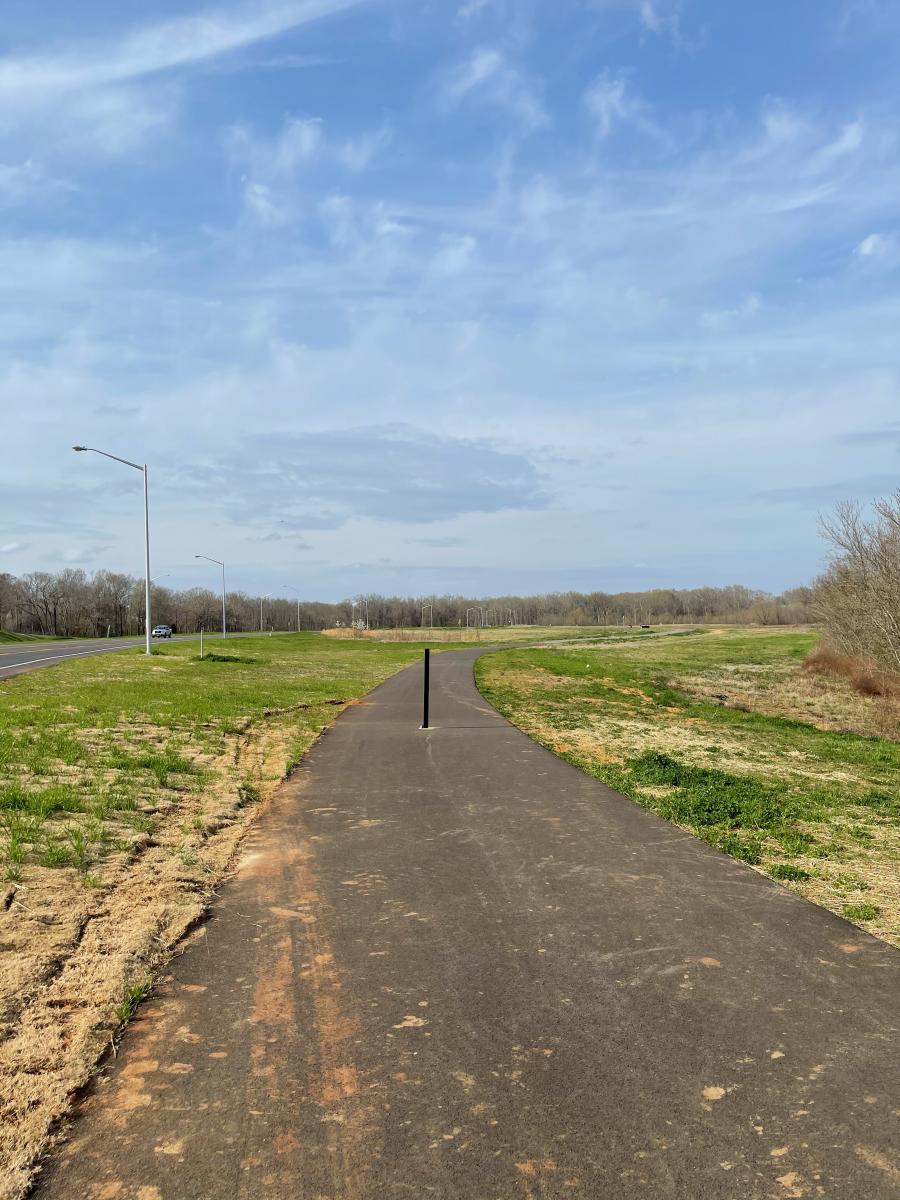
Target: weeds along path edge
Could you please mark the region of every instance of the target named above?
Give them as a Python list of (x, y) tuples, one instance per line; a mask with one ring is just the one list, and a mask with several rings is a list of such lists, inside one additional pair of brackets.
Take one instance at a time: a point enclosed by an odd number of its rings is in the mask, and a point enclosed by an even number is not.
[(742, 859), (804, 897), (900, 946), (900, 741), (877, 731), (887, 727), (876, 701), (856, 695), (846, 681), (813, 676), (801, 666), (816, 637), (811, 631), (708, 627), (694, 635), (651, 643), (495, 650), (478, 660), (475, 676), (483, 696), (533, 739), (634, 800), (734, 857)]

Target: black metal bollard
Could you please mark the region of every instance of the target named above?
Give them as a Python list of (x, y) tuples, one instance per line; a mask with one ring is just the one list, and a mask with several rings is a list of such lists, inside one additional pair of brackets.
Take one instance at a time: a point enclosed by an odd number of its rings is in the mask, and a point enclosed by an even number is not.
[(429, 729), (429, 702), (430, 680), (430, 649), (426, 648), (424, 651), (424, 685), (423, 708), (423, 718), (422, 729)]

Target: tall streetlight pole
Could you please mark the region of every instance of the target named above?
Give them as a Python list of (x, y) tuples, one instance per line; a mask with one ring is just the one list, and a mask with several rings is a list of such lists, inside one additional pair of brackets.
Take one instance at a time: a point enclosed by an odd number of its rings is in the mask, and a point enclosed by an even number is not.
[(135, 469), (143, 473), (144, 491), (144, 531), (145, 553), (145, 652), (148, 656), (152, 653), (151, 638), (150, 560), (149, 535), (148, 469), (146, 464), (141, 465), (97, 449), (80, 445), (76, 445), (71, 448), (77, 452), (94, 452)]
[(425, 610), (426, 608), (430, 610), (430, 624), (433, 629), (433, 604), (427, 603), (422, 606), (421, 626), (424, 628), (425, 622)]
[(297, 597), (297, 631), (299, 634), (300, 628), (300, 594), (298, 590), (288, 585), (281, 585), (287, 590), (294, 592)]
[(226, 607), (225, 565), (223, 561), (214, 559), (209, 556), (196, 554), (194, 558), (209, 561), (221, 566), (222, 572), (222, 627), (223, 641), (227, 636)]

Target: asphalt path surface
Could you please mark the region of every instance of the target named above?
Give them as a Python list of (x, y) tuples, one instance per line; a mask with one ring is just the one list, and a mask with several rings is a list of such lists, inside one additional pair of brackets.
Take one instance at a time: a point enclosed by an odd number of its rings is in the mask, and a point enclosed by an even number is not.
[(657, 1200), (763, 1200), (821, 1196), (837, 1200), (883, 1200), (899, 1196), (898, 952), (656, 817), (529, 741), (481, 700), (471, 679), (475, 650), (434, 656), (431, 731), (419, 730), (421, 670), (408, 668), (344, 713), (259, 818), (205, 926), (171, 967), (84, 1099), (36, 1194), (54, 1200), (210, 1200), (265, 1197), (269, 1200)]

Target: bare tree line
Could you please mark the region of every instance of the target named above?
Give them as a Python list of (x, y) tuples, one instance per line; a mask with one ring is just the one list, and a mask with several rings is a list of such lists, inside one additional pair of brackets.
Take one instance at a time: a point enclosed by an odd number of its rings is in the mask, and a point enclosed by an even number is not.
[(893, 675), (900, 675), (900, 494), (900, 489), (892, 496), (875, 504), (873, 519), (866, 520), (858, 503), (839, 504), (832, 517), (821, 521), (823, 533), (832, 545), (834, 553), (829, 567), (816, 583), (813, 596), (813, 607), (816, 617), (822, 621), (829, 639), (837, 650), (860, 659)]
[[(717, 588), (667, 589), (616, 593), (571, 591), (528, 596), (510, 595), (476, 598), (459, 596), (389, 597), (370, 595), (358, 598), (354, 611), (357, 621), (364, 619), (366, 601), (370, 626), (392, 628), (415, 627), (424, 624), (433, 624), (438, 628), (472, 625), (624, 625), (721, 621), (740, 623), (785, 624), (801, 623), (809, 619), (809, 588), (798, 588), (777, 597), (738, 585)], [(335, 606), (345, 624), (349, 615), (347, 605)]]
[[(501, 625), (595, 625), (723, 622), (791, 625), (811, 619), (810, 589), (800, 587), (776, 597), (738, 585), (729, 586), (614, 593), (572, 591), (529, 596), (510, 595), (478, 598), (460, 596), (390, 597), (370, 593), (336, 603), (253, 596), (237, 591), (228, 593), (226, 602), (228, 631), (319, 629), (358, 622), (374, 628), (494, 626)], [(0, 573), (0, 626), (8, 631), (63, 636), (139, 635), (143, 632), (143, 581), (132, 576), (104, 570), (91, 574), (77, 568), (54, 572), (33, 572), (20, 578)], [(153, 619), (181, 632), (213, 631), (221, 627), (221, 595), (204, 587), (178, 591), (154, 583), (152, 590)]]

